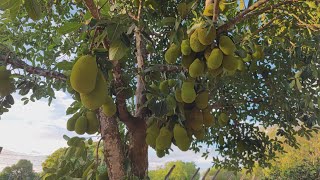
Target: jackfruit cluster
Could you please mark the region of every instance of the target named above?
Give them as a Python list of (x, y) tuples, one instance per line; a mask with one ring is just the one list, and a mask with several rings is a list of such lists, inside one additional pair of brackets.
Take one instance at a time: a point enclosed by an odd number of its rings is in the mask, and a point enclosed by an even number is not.
[(13, 81), (10, 77), (11, 73), (11, 71), (7, 70), (5, 66), (0, 66), (0, 97), (4, 97), (12, 93), (15, 89), (15, 87)]
[(82, 135), (85, 133), (90, 134), (94, 134), (98, 132), (99, 130), (99, 121), (97, 117), (95, 112), (91, 111), (87, 111), (87, 112), (82, 114), (78, 112), (79, 113), (75, 113), (72, 117), (68, 119), (67, 124), (67, 129), (70, 131), (75, 131), (77, 134)]

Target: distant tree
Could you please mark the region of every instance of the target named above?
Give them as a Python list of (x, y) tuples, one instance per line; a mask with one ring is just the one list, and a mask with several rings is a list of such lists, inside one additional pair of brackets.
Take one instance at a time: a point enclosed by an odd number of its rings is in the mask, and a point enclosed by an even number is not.
[(3, 170), (0, 174), (0, 179), (11, 180), (32, 180), (39, 179), (39, 178), (35, 172), (33, 170), (33, 165), (29, 160), (25, 160), (21, 159), (23, 160), (19, 160), (17, 164), (10, 166), (12, 167), (7, 167), (3, 169)]
[(67, 148), (60, 148), (47, 157), (47, 159), (42, 163), (42, 167), (45, 168), (51, 168), (57, 166), (59, 162), (59, 158), (63, 156)]
[[(175, 167), (171, 174), (169, 178), (171, 180), (176, 180), (191, 179), (192, 175), (193, 176), (197, 169), (195, 163), (193, 162), (173, 161), (175, 162), (170, 162), (166, 163), (164, 167), (156, 170), (149, 171), (149, 178), (152, 180), (163, 180), (169, 171), (172, 166), (175, 165)], [(200, 179), (200, 175), (198, 172), (195, 179)]]

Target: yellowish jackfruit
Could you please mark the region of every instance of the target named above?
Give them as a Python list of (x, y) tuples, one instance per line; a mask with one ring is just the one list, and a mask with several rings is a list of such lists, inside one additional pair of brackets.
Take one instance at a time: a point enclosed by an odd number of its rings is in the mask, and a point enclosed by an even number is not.
[(186, 56), (191, 54), (192, 51), (190, 45), (189, 39), (186, 39), (182, 41), (181, 46), (181, 53)]
[(172, 137), (173, 135), (171, 131), (166, 127), (162, 127), (160, 130), (160, 132), (156, 140), (156, 149), (159, 150), (165, 150), (169, 148), (170, 148), (171, 144)]
[(196, 98), (195, 100), (196, 106), (197, 108), (201, 109), (205, 109), (208, 105), (209, 98), (209, 94), (208, 91), (204, 91), (200, 93), (199, 93)]
[(200, 28), (197, 30), (198, 35), (198, 39), (200, 43), (204, 45), (208, 45), (212, 44), (216, 37), (216, 29), (213, 27), (209, 28)]
[(77, 120), (81, 115), (80, 113), (78, 113), (74, 114), (71, 118), (68, 119), (67, 124), (67, 130), (72, 131), (76, 130), (75, 129), (75, 125)]
[(173, 131), (173, 135), (177, 146), (180, 150), (185, 151), (187, 151), (189, 149), (191, 142), (188, 136), (186, 129), (179, 124), (175, 124)]
[(181, 53), (180, 46), (174, 45), (176, 44), (171, 44), (167, 51), (166, 50), (165, 57), (165, 61), (169, 64), (174, 64), (180, 55)]
[(94, 90), (87, 94), (81, 93), (80, 94), (81, 101), (82, 103), (87, 109), (94, 110), (98, 108), (104, 104), (107, 96), (107, 83), (104, 77), (102, 72), (99, 71), (96, 81), (96, 86), (94, 89)]
[(198, 38), (198, 34), (197, 30), (195, 30), (190, 37), (190, 45), (191, 49), (195, 52), (200, 52), (205, 50), (206, 48), (206, 46), (200, 43), (199, 39)]
[(207, 64), (208, 68), (212, 69), (216, 69), (220, 67), (222, 63), (223, 58), (223, 54), (221, 50), (217, 48), (214, 48), (211, 52), (210, 56), (207, 59)]
[(163, 80), (165, 81), (160, 82), (159, 88), (161, 92), (165, 94), (169, 94), (170, 91), (169, 86), (168, 80)]
[(194, 84), (193, 82), (185, 81), (184, 81), (182, 85), (181, 92), (181, 97), (183, 101), (183, 102), (187, 103), (191, 103), (195, 100), (196, 96), (196, 93), (194, 89)]
[(108, 96), (105, 99), (105, 104), (102, 105), (102, 109), (104, 114), (109, 117), (111, 117), (115, 114), (117, 110), (116, 105), (113, 100), (112, 97)]
[(224, 36), (224, 35), (220, 37), (219, 40), (219, 47), (222, 52), (226, 55), (233, 55), (236, 49), (236, 47), (232, 40), (227, 36)]
[(183, 101), (181, 95), (181, 89), (179, 88), (178, 87), (175, 91), (175, 97), (176, 101), (182, 103)]
[(237, 69), (241, 71), (244, 71), (245, 69), (245, 65), (243, 61), (242, 62), (241, 58), (237, 58), (237, 62), (238, 64)]
[(87, 124), (88, 126), (87, 122), (87, 118), (84, 116), (80, 116), (77, 120), (75, 124), (75, 132), (80, 135), (84, 134), (87, 130)]
[(204, 75), (204, 69), (205, 67), (204, 62), (200, 61), (197, 57), (197, 59), (195, 59), (193, 63), (190, 65), (189, 69), (189, 73), (191, 77), (195, 78), (201, 76), (203, 73)]
[(223, 59), (222, 64), (223, 68), (229, 71), (234, 71), (238, 68), (238, 64), (237, 59), (232, 55), (228, 55), (230, 56), (224, 56)]
[(86, 55), (81, 57), (80, 57), (74, 65), (71, 72), (70, 80), (72, 88), (76, 91), (80, 93), (89, 93), (94, 90), (96, 86), (96, 82), (98, 71), (97, 63), (96, 62), (96, 58), (90, 55)]
[(11, 79), (7, 78), (9, 79), (0, 79), (0, 97), (4, 97), (12, 93), (15, 89), (15, 87)]
[(214, 124), (214, 116), (211, 114), (209, 109), (208, 108), (203, 110), (202, 109), (203, 119), (203, 123), (205, 127), (212, 127)]
[(98, 132), (99, 128), (99, 121), (97, 117), (95, 112), (89, 111), (86, 113), (86, 117), (88, 121), (87, 121), (88, 123), (87, 134), (93, 134), (97, 132)]
[(191, 55), (186, 56), (182, 56), (182, 60), (181, 63), (184, 68), (189, 68), (192, 63), (195, 59), (195, 54), (193, 53), (189, 54)]

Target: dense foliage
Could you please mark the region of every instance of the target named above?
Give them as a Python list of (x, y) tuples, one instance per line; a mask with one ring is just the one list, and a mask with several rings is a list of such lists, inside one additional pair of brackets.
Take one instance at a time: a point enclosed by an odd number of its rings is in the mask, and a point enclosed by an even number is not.
[(7, 180), (13, 180), (17, 179), (26, 180), (34, 180), (39, 179), (38, 175), (33, 171), (33, 164), (28, 160), (22, 160), (24, 159), (17, 161), (17, 164), (15, 164), (9, 167), (5, 167), (0, 173), (0, 179)]
[[(172, 143), (183, 151), (190, 150), (197, 152), (202, 148), (206, 148), (205, 157), (211, 156), (211, 152), (216, 151), (213, 161), (216, 166), (236, 170), (242, 167), (251, 170), (256, 161), (263, 167), (269, 166), (276, 153), (283, 151), (283, 144), (298, 146), (295, 135), (309, 137), (312, 132), (317, 132), (320, 119), (319, 77), (320, 73), (319, 54), (320, 38), (319, 34), (320, 10), (319, 3), (314, 1), (282, 0), (269, 1), (265, 0), (227, 0), (187, 1), (127, 0), (123, 1), (89, 0), (78, 1), (64, 0), (3, 0), (0, 4), (0, 40), (0, 61), (3, 66), (0, 84), (0, 114), (7, 112), (15, 102), (10, 94), (14, 91), (25, 97), (21, 99), (26, 104), (31, 101), (47, 98), (50, 105), (55, 96), (54, 92), (60, 90), (70, 93), (75, 101), (66, 111), (68, 115), (73, 113), (73, 118), (68, 123), (68, 130), (74, 130), (79, 134), (92, 134), (101, 132), (106, 146), (103, 154), (119, 153), (122, 159), (112, 161), (120, 163), (117, 174), (122, 178), (124, 166), (142, 179), (146, 175), (147, 163), (147, 144), (156, 150), (160, 158), (171, 152)], [(277, 136), (271, 137), (260, 129), (277, 125)], [(124, 156), (129, 156), (129, 166), (125, 166), (126, 161)], [(108, 171), (112, 171), (110, 161)], [(10, 70), (10, 78), (6, 69)], [(85, 146), (77, 147), (85, 150)], [(98, 116), (92, 116), (96, 112)]]

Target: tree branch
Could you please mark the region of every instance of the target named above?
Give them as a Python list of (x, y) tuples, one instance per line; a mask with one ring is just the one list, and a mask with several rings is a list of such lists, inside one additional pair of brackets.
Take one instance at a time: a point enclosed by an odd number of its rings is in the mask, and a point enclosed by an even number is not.
[(23, 69), (27, 72), (31, 74), (34, 74), (48, 78), (52, 78), (57, 79), (62, 81), (66, 81), (67, 77), (63, 74), (59, 72), (53, 71), (52, 71), (38, 67), (34, 67), (30, 65), (29, 65), (20, 59), (16, 58), (13, 58), (9, 56), (0, 55), (0, 63), (1, 61), (6, 63), (12, 65), (12, 67), (16, 69), (16, 68)]
[(180, 66), (176, 65), (162, 64), (157, 64), (153, 65), (143, 70), (145, 71), (142, 72), (146, 73), (154, 71), (163, 72), (177, 72), (184, 71), (184, 69)]
[(219, 1), (221, 0), (214, 0), (213, 16), (212, 19), (213, 19), (213, 23), (217, 23), (219, 14)]
[(93, 0), (84, 0), (84, 2), (86, 6), (90, 12), (92, 16), (96, 19), (100, 19), (100, 14), (98, 8), (95, 4)]

